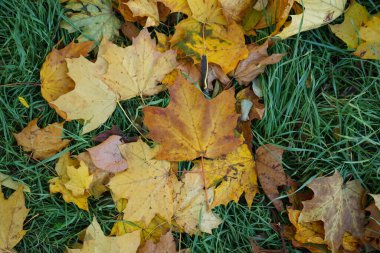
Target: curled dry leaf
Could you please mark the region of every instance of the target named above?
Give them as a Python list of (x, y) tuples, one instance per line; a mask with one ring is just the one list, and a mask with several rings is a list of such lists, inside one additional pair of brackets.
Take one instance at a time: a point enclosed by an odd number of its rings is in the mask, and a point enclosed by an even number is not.
[(29, 211), (25, 206), (25, 199), (22, 186), (21, 186), (6, 200), (0, 186), (0, 248), (0, 252), (15, 252), (11, 250), (21, 241), (21, 240), (27, 232), (26, 230), (23, 230), (23, 225)]
[(72, 120), (79, 119), (84, 121), (83, 134), (91, 131), (95, 129), (105, 122), (115, 109), (116, 107), (117, 96), (99, 77), (104, 74), (107, 68), (107, 63), (103, 60), (97, 60), (94, 64), (83, 57), (73, 59), (66, 59), (69, 71), (68, 74), (75, 82), (75, 89), (61, 96), (56, 100), (51, 103), (59, 109), (65, 112), (67, 116), (67, 120)]
[(327, 1), (323, 0), (296, 0), (296, 2), (303, 6), (304, 12), (300, 14), (294, 15), (290, 15), (292, 20), (290, 24), (288, 25), (285, 24), (285, 27), (279, 34), (275, 35), (281, 38), (281, 39), (285, 39), (289, 37), (304, 31), (315, 29), (319, 27), (327, 24), (331, 22), (340, 16), (344, 11), (347, 0), (331, 0)]
[[(211, 234), (213, 229), (219, 226), (222, 220), (213, 213), (207, 210), (206, 195), (202, 178), (200, 173), (186, 173), (184, 177), (175, 186), (174, 212), (173, 221), (176, 230), (192, 234), (203, 232)], [(212, 203), (214, 189), (212, 188), (207, 189), (207, 194), (209, 203)]]
[(176, 248), (176, 244), (172, 235), (171, 231), (170, 231), (165, 234), (166, 235), (161, 236), (160, 240), (156, 243), (150, 240), (145, 243), (143, 247), (140, 248), (138, 252), (141, 253), (153, 253), (151, 252), (158, 253), (175, 253), (177, 252)]
[(121, 141), (122, 137), (117, 135), (112, 135), (106, 140), (102, 143), (94, 147), (87, 149), (91, 157), (92, 161), (96, 167), (107, 172), (119, 172), (127, 169), (128, 167), (127, 161), (123, 158), (120, 152), (119, 147), (123, 142)]
[(256, 45), (252, 44), (248, 46), (249, 54), (247, 58), (240, 61), (235, 70), (230, 73), (230, 76), (234, 77), (241, 85), (248, 85), (252, 81), (259, 75), (264, 72), (267, 65), (275, 64), (280, 61), (285, 54), (276, 54), (268, 55), (267, 51), (269, 42), (268, 39), (264, 44), (260, 45)]
[(276, 199), (280, 196), (278, 189), (278, 187), (287, 185), (289, 181), (287, 174), (283, 171), (282, 161), (283, 149), (277, 147), (270, 144), (267, 144), (260, 147), (256, 150), (256, 169), (260, 183), (264, 191), (267, 196), (272, 202), (278, 211), (283, 211), (284, 209), (283, 205), (281, 201)]
[[(231, 201), (238, 202), (241, 195), (245, 192), (245, 198), (249, 207), (251, 206), (255, 196), (258, 191), (257, 176), (254, 168), (255, 164), (251, 153), (246, 145), (242, 145), (224, 157), (213, 160), (204, 160), (203, 165), (205, 180), (206, 184), (206, 188), (215, 187), (214, 194), (214, 199), (210, 207), (215, 207), (219, 205), (226, 205)], [(194, 172), (201, 173), (201, 163), (197, 162), (196, 166), (191, 170)]]
[(354, 180), (344, 184), (342, 176), (336, 171), (334, 175), (329, 177), (321, 177), (313, 180), (308, 186), (314, 191), (314, 196), (312, 200), (304, 201), (303, 204), (304, 207), (299, 218), (299, 222), (310, 222), (320, 220), (324, 222), (325, 240), (328, 246), (334, 251), (338, 250), (342, 244), (344, 233), (347, 232), (358, 238), (361, 238), (363, 234), (364, 224), (364, 211), (362, 208), (362, 198), (365, 192), (358, 181)]
[(157, 159), (162, 159), (171, 161), (192, 160), (201, 156), (211, 158), (215, 158), (233, 151), (242, 143), (241, 139), (235, 137), (234, 130), (238, 116), (234, 109), (235, 102), (233, 89), (225, 91), (212, 100), (208, 100), (204, 97), (203, 93), (181, 76), (179, 76), (175, 84), (168, 89), (172, 100), (167, 108), (151, 107), (151, 106), (143, 108), (144, 116), (144, 123), (149, 129), (149, 137), (160, 144), (160, 149), (157, 155)]
[(235, 68), (239, 61), (247, 57), (248, 51), (245, 42), (243, 30), (240, 26), (233, 22), (225, 28), (224, 26), (213, 24), (203, 24), (192, 18), (188, 18), (180, 22), (176, 27), (176, 31), (170, 42), (173, 48), (177, 48), (193, 59), (195, 63), (199, 63), (202, 55), (206, 55), (209, 63), (214, 63), (220, 65), (224, 72), (227, 73), (231, 71)]
[(158, 0), (158, 1), (163, 3), (166, 6), (173, 12), (180, 12), (186, 14), (187, 16), (191, 16), (191, 11), (189, 6), (187, 0)]
[(105, 41), (102, 42), (100, 56), (108, 62), (108, 67), (107, 72), (103, 75), (103, 79), (108, 86), (119, 95), (119, 100), (124, 100), (132, 98), (136, 96), (150, 96), (159, 93), (163, 87), (156, 85), (164, 79), (165, 75), (172, 71), (177, 66), (176, 57), (176, 53), (173, 49), (162, 53), (156, 50), (156, 44), (155, 39), (151, 39), (148, 30), (144, 28), (136, 38), (133, 38), (133, 42), (131, 46), (124, 48), (119, 47), (111, 42)]
[(136, 231), (121, 236), (113, 237), (104, 235), (102, 230), (99, 224), (94, 217), (93, 221), (86, 230), (82, 248), (78, 249), (68, 249), (68, 253), (92, 253), (96, 252), (129, 253), (136, 253), (140, 244), (140, 231)]
[(77, 43), (72, 42), (65, 47), (59, 50), (55, 48), (48, 54), (42, 67), (40, 72), (41, 86), (41, 93), (43, 97), (56, 111), (60, 116), (66, 119), (66, 114), (62, 111), (61, 111), (52, 104), (49, 103), (55, 100), (62, 95), (67, 93), (74, 89), (75, 85), (74, 81), (67, 75), (68, 70), (67, 65), (65, 58), (77, 58), (81, 56), (86, 57), (92, 48), (95, 43), (88, 41), (87, 42)]
[(42, 129), (37, 126), (38, 119), (34, 119), (28, 123), (28, 124), (20, 133), (14, 134), (16, 140), (18, 145), (22, 146), (23, 150), (28, 152), (32, 151), (32, 157), (35, 159), (45, 159), (50, 157), (57, 153), (64, 148), (70, 143), (70, 140), (62, 140), (63, 124), (65, 123), (53, 123)]
[(173, 182), (176, 181), (176, 177), (170, 173), (170, 163), (166, 161), (160, 161), (153, 159), (156, 155), (156, 150), (151, 148), (141, 140), (134, 143), (124, 144), (120, 146), (121, 155), (128, 161), (129, 169), (117, 174), (110, 180), (109, 187), (112, 192), (114, 200), (118, 200), (124, 198), (128, 200), (126, 207), (123, 211), (124, 215), (124, 219), (134, 222), (141, 221), (148, 225), (155, 215), (159, 215), (169, 222), (173, 214)]
[(112, 7), (112, 0), (94, 0), (90, 1), (82, 0), (70, 0), (66, 2), (65, 8), (66, 10), (65, 14), (70, 20), (70, 22), (64, 21), (61, 22), (61, 27), (65, 29), (70, 33), (77, 32), (79, 30), (83, 33), (76, 39), (80, 42), (91, 40), (100, 41), (102, 38), (107, 39), (111, 39), (113, 36), (118, 35), (118, 30), (120, 26), (120, 21), (114, 14)]

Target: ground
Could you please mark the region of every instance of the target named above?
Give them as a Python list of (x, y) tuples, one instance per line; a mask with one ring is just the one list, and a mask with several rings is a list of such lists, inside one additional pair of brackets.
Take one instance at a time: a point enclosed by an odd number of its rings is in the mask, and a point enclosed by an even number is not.
[[(286, 56), (277, 64), (270, 66), (260, 80), (262, 84), (266, 109), (264, 120), (253, 122), (254, 148), (267, 143), (272, 143), (285, 148), (284, 166), (287, 173), (304, 187), (313, 178), (339, 170), (346, 179), (354, 178), (360, 181), (367, 191), (380, 194), (380, 61), (369, 61), (354, 57), (341, 41), (332, 34), (327, 26), (277, 43), (271, 51), (276, 53), (287, 52)], [(109, 232), (116, 214), (114, 205), (109, 195), (90, 202), (90, 212), (83, 211), (71, 204), (65, 203), (60, 195), (49, 195), (48, 180), (55, 176), (54, 164), (58, 155), (41, 162), (34, 161), (17, 146), (12, 133), (18, 132), (33, 118), (39, 117), (39, 125), (43, 126), (61, 120), (41, 96), (39, 84), (39, 71), (46, 56), (55, 44), (62, 39), (65, 44), (73, 39), (58, 27), (63, 11), (57, 0), (0, 0), (0, 171), (30, 186), (32, 192), (26, 195), (27, 207), (31, 209), (25, 227), (29, 231), (16, 249), (20, 252), (63, 252), (66, 246), (75, 243), (81, 230), (88, 226), (94, 214), (105, 231)], [(224, 223), (210, 235), (192, 237), (176, 234), (183, 248), (191, 248), (193, 252), (251, 252), (249, 239), (252, 238), (265, 248), (282, 248), (281, 240), (270, 223), (286, 222), (286, 214), (277, 213), (264, 194), (258, 194), (250, 210), (244, 202), (216, 208)], [(98, 130), (85, 135), (79, 135), (81, 124), (74, 122), (66, 124), (65, 136), (74, 140), (69, 149), (77, 153), (93, 145), (92, 137), (115, 124), (130, 136), (137, 134), (119, 107), (112, 117)], [(138, 120), (141, 115), (140, 100), (136, 99), (121, 104), (129, 116)], [(374, 0), (361, 1), (371, 12), (380, 12), (380, 4)], [(168, 94), (164, 94), (147, 100), (165, 106), (168, 102)], [(18, 100), (20, 95), (30, 103), (30, 108), (25, 108)], [(263, 39), (270, 31), (260, 31), (258, 37)], [(288, 243), (289, 252), (296, 252)], [(8, 196), (12, 192), (3, 188)]]

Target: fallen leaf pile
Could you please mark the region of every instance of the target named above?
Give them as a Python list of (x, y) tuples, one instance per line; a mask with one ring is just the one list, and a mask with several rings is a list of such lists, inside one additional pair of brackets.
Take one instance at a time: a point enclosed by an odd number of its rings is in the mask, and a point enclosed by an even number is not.
[[(170, 0), (60, 0), (66, 11), (61, 26), (69, 32), (81, 32), (77, 40), (62, 48), (58, 45), (47, 56), (41, 70), (42, 96), (64, 121), (39, 128), (35, 118), (19, 133), (13, 135), (18, 143), (35, 161), (60, 157), (55, 165), (56, 176), (48, 181), (51, 194), (59, 193), (67, 203), (72, 203), (81, 209), (89, 211), (88, 198), (96, 198), (109, 191), (119, 213), (110, 235), (105, 236), (95, 216), (87, 229), (81, 245), (69, 248), (67, 252), (177, 252), (176, 242), (171, 232), (194, 234), (209, 233), (224, 222), (212, 208), (241, 200), (250, 208), (259, 189), (258, 180), (263, 191), (277, 211), (288, 214), (291, 225), (286, 228), (286, 237), (291, 240), (294, 247), (307, 249), (313, 252), (356, 252), (365, 247), (379, 250), (379, 195), (371, 195), (376, 201), (368, 206), (362, 201), (366, 194), (360, 183), (355, 180), (345, 182), (339, 172), (330, 177), (318, 177), (307, 185), (314, 194), (310, 200), (300, 199), (296, 185), (284, 171), (282, 163), (283, 149), (271, 143), (254, 149), (251, 121), (262, 119), (265, 115), (262, 93), (257, 77), (265, 72), (266, 66), (279, 63), (286, 53), (267, 53), (279, 38), (284, 39), (332, 22), (345, 12), (343, 24), (330, 25), (331, 30), (352, 49), (356, 49), (354, 54), (365, 59), (379, 59), (379, 14), (369, 14), (364, 7), (353, 1), (346, 11), (346, 0), (272, 0), (265, 1), (191, 0), (174, 1)], [(133, 121), (125, 114), (127, 119), (140, 135), (128, 139), (117, 126), (93, 138), (101, 144), (84, 150), (63, 150), (75, 141), (64, 136), (64, 122), (76, 120), (83, 124), (82, 134), (86, 134), (100, 127), (110, 118), (117, 107), (124, 111), (121, 101), (137, 99), (142, 105), (143, 121)], [(28, 212), (25, 206), (22, 185), (0, 173), (1, 184), (17, 190), (7, 200), (0, 192), (0, 251), (11, 251), (27, 231), (22, 228)], [(145, 104), (145, 100), (166, 91), (171, 99), (165, 108)], [(259, 43), (247, 43), (246, 36), (253, 36), (262, 28), (274, 29), (270, 37)], [(120, 27), (125, 36), (133, 41), (129, 45), (112, 42), (119, 34)], [(158, 32), (161, 24), (173, 27), (171, 35)], [(288, 196), (292, 206), (287, 207), (281, 187), (288, 188)], [(177, 165), (182, 161), (191, 162), (192, 167), (186, 170)], [(181, 18), (173, 25), (173, 15)], [(371, 214), (366, 216), (365, 209)]]

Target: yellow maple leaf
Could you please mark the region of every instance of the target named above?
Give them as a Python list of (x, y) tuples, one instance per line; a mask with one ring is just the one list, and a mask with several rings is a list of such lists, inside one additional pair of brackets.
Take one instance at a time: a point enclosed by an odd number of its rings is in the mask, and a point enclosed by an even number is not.
[(209, 24), (215, 23), (214, 24), (226, 25), (227, 23), (221, 7), (218, 1), (219, 0), (188, 0), (187, 2), (192, 14), (191, 17), (202, 23)]
[(97, 252), (101, 253), (105, 252), (120, 253), (135, 253), (140, 244), (140, 231), (136, 231), (121, 236), (113, 237), (104, 235), (99, 224), (95, 217), (92, 223), (87, 227), (83, 245), (81, 249), (68, 249), (68, 253), (92, 253)]
[(170, 41), (173, 47), (174, 48), (178, 48), (193, 59), (195, 63), (200, 63), (202, 55), (207, 55), (208, 62), (220, 65), (225, 73), (232, 71), (240, 61), (248, 56), (248, 50), (245, 44), (244, 33), (240, 26), (233, 22), (226, 27), (216, 24), (203, 24), (192, 18), (188, 18), (180, 22), (176, 27), (176, 31)]
[[(255, 164), (251, 153), (248, 148), (248, 146), (244, 144), (239, 147), (234, 151), (226, 155), (225, 157), (213, 160), (204, 160), (203, 165), (205, 179), (207, 188), (215, 186), (215, 194), (211, 207), (215, 207), (222, 204), (226, 205), (231, 201), (239, 202), (238, 201), (241, 195), (245, 192), (245, 198), (250, 208), (254, 197), (258, 191), (257, 176), (254, 168)], [(191, 170), (195, 172), (201, 173), (201, 162), (197, 162), (196, 166)]]
[(74, 197), (81, 196), (85, 195), (88, 190), (93, 179), (93, 176), (89, 174), (89, 170), (86, 164), (82, 161), (80, 161), (80, 166), (77, 168), (73, 166), (68, 166), (66, 172), (69, 178), (69, 180), (65, 183), (65, 187), (69, 190), (71, 191), (74, 196)]
[[(181, 232), (185, 232), (191, 234), (195, 234), (201, 232), (212, 233), (212, 229), (218, 227), (223, 221), (211, 211), (207, 210), (206, 195), (204, 188), (203, 180), (200, 173), (190, 173), (185, 174), (181, 181), (177, 182), (175, 186), (175, 191), (174, 214), (172, 223), (175, 229)], [(213, 199), (213, 187), (207, 189), (208, 202), (211, 203)]]
[(70, 190), (66, 188), (65, 184), (71, 180), (67, 172), (67, 167), (76, 167), (80, 165), (79, 161), (75, 159), (71, 159), (69, 153), (66, 153), (60, 157), (55, 167), (58, 177), (52, 178), (54, 179), (49, 180), (49, 189), (51, 194), (57, 193), (61, 193), (64, 200), (69, 203), (72, 202), (80, 208), (84, 210), (88, 211), (88, 201), (89, 193), (86, 191), (83, 195), (79, 195), (75, 196)]
[(124, 48), (119, 47), (109, 42), (105, 41), (102, 43), (100, 56), (108, 62), (108, 70), (103, 76), (105, 83), (118, 94), (120, 100), (124, 100), (132, 98), (136, 96), (150, 96), (162, 91), (162, 87), (157, 85), (163, 78), (177, 66), (176, 57), (176, 53), (173, 49), (162, 53), (156, 50), (156, 43), (154, 39), (151, 39), (148, 30), (144, 28), (136, 38), (133, 38), (133, 42), (131, 46)]
[(140, 140), (136, 142), (126, 144), (119, 146), (123, 157), (128, 161), (128, 168), (127, 170), (117, 174), (110, 180), (109, 185), (115, 200), (123, 198), (127, 199), (128, 203), (123, 211), (125, 220), (136, 222), (141, 221), (148, 225), (155, 215), (159, 215), (169, 222), (173, 214), (173, 182), (177, 180), (175, 176), (170, 173), (170, 163), (166, 161), (161, 161), (153, 159), (157, 153), (156, 149), (152, 149), (146, 144)]
[(144, 0), (131, 0), (126, 3), (126, 4), (132, 12), (134, 17), (136, 16), (143, 17), (147, 17), (145, 27), (156, 26), (160, 25), (159, 17), (159, 13), (156, 1)]
[(295, 0), (301, 5), (302, 5), (304, 10), (303, 13), (295, 15), (290, 15), (292, 19), (290, 24), (285, 26), (285, 27), (280, 33), (276, 35), (282, 39), (285, 39), (289, 37), (304, 31), (315, 29), (319, 27), (327, 24), (331, 22), (341, 15), (344, 11), (347, 0), (331, 0), (327, 1), (323, 0)]
[[(74, 81), (67, 75), (68, 70), (65, 58), (76, 58), (80, 56), (87, 56), (87, 55), (95, 43), (88, 41), (87, 42), (77, 43), (72, 42), (65, 47), (59, 50), (55, 48), (47, 55), (45, 61), (42, 66), (40, 73), (41, 85), (41, 93), (43, 97), (47, 102), (51, 102), (55, 100), (60, 96), (69, 92), (74, 89), (75, 85)], [(60, 116), (66, 119), (66, 114), (53, 106), (53, 107)], [(54, 105), (49, 103), (50, 106)]]
[(42, 129), (37, 126), (38, 119), (34, 119), (28, 123), (28, 124), (20, 133), (14, 134), (16, 140), (18, 145), (22, 146), (23, 150), (28, 152), (31, 151), (33, 158), (38, 159), (45, 159), (52, 156), (67, 146), (70, 142), (70, 140), (62, 140), (63, 126), (64, 122), (60, 123), (53, 123)]
[(60, 110), (65, 112), (67, 116), (67, 120), (80, 119), (84, 120), (83, 134), (89, 132), (95, 129), (105, 122), (115, 109), (117, 98), (116, 94), (100, 79), (100, 75), (104, 73), (107, 67), (107, 63), (103, 60), (98, 59), (96, 63), (93, 63), (81, 56), (81, 57), (73, 59), (66, 59), (69, 71), (68, 74), (75, 82), (75, 88), (71, 91), (61, 96), (56, 101), (50, 102)]
[(21, 186), (6, 200), (0, 188), (0, 252), (12, 252), (13, 247), (16, 246), (27, 232), (26, 230), (23, 230), (23, 223), (26, 218), (29, 211), (25, 206), (25, 199), (22, 186)]

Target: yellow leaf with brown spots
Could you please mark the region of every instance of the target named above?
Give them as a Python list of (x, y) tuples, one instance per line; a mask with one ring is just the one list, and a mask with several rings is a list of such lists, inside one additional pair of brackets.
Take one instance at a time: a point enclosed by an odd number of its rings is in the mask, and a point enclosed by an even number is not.
[(228, 73), (237, 67), (238, 62), (248, 56), (248, 50), (245, 44), (244, 33), (240, 26), (233, 22), (226, 27), (216, 24), (203, 24), (192, 18), (189, 18), (182, 21), (176, 26), (176, 30), (170, 42), (173, 48), (179, 49), (194, 60), (194, 63), (199, 63), (202, 55), (207, 56), (208, 62), (220, 65), (225, 73)]
[[(206, 184), (206, 188), (215, 187), (214, 194), (214, 199), (210, 207), (215, 207), (222, 204), (226, 205), (231, 201), (238, 202), (241, 195), (245, 192), (245, 198), (249, 207), (252, 205), (253, 199), (258, 191), (257, 178), (254, 166), (255, 166), (252, 155), (246, 144), (242, 145), (232, 152), (221, 158), (213, 160), (204, 160), (203, 166)], [(202, 163), (198, 161), (196, 165), (192, 170), (194, 172), (201, 173), (201, 169)]]

